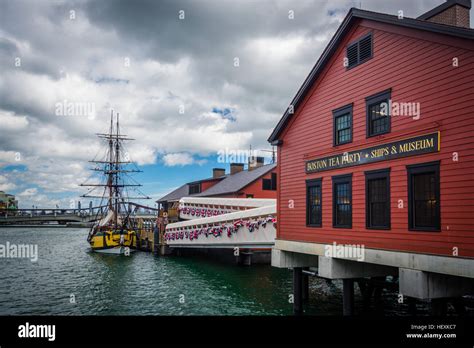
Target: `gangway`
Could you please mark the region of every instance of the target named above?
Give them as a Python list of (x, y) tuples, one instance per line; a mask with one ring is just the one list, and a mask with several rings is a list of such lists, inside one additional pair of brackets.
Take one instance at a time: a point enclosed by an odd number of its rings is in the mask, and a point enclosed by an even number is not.
[[(274, 244), (276, 236), (276, 199), (244, 199), (226, 198), (184, 197), (179, 201), (180, 215), (189, 220), (168, 224), (164, 234), (165, 243), (170, 247), (183, 248), (232, 248), (236, 247), (270, 249)], [(212, 211), (212, 215), (207, 217), (207, 211)], [(194, 215), (187, 212), (194, 208)], [(206, 217), (201, 216), (204, 209)], [(195, 215), (199, 209), (199, 216)]]

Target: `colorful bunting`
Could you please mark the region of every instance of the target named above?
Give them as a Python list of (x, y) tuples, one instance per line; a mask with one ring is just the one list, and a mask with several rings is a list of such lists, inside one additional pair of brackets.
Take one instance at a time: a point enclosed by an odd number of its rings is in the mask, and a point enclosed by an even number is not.
[(199, 236), (204, 235), (207, 239), (210, 234), (216, 237), (220, 237), (223, 233), (227, 235), (228, 238), (231, 238), (233, 234), (237, 233), (241, 227), (245, 227), (252, 233), (260, 228), (260, 227), (265, 228), (268, 223), (272, 223), (276, 229), (277, 219), (271, 215), (265, 218), (260, 218), (256, 220), (251, 219), (243, 221), (241, 218), (231, 223), (226, 223), (222, 225), (212, 226), (197, 228), (196, 226), (192, 226), (181, 228), (170, 229), (165, 232), (165, 240), (188, 239), (192, 241), (199, 238)]

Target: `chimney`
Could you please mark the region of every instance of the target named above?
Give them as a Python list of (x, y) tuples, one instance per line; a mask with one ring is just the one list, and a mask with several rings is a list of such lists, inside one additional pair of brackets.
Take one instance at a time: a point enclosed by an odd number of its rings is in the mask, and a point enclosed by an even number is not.
[(470, 28), (470, 18), (471, 0), (449, 0), (444, 3), (425, 13), (416, 19), (424, 20), (430, 22), (466, 28)]
[(225, 169), (221, 168), (213, 168), (213, 176), (211, 177), (216, 178), (218, 178), (225, 175)]
[(264, 157), (256, 156), (251, 156), (249, 157), (248, 170), (250, 171), (257, 168), (262, 167), (264, 164)]
[(231, 175), (243, 171), (244, 165), (245, 164), (239, 163), (231, 163), (230, 166), (230, 173)]

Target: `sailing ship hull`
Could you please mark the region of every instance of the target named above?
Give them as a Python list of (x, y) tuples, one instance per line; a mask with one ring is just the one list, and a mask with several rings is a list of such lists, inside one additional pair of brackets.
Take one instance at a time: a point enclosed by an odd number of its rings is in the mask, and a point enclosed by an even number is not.
[(114, 231), (109, 230), (107, 231), (101, 231), (96, 233), (91, 237), (89, 242), (93, 251), (101, 253), (110, 254), (123, 254), (127, 253), (127, 249), (130, 252), (137, 248), (137, 237), (135, 231), (125, 231), (122, 233)]
[[(119, 247), (114, 247), (102, 249), (91, 249), (95, 252), (105, 254), (119, 255), (123, 255), (127, 254), (127, 247), (117, 246)], [(130, 248), (128, 249), (130, 253), (136, 250)]]

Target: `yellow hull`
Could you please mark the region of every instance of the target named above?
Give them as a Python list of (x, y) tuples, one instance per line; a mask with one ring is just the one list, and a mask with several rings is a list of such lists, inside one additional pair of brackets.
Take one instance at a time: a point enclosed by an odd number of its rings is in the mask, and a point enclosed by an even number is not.
[(131, 230), (125, 231), (121, 234), (117, 231), (107, 230), (98, 232), (91, 238), (90, 243), (92, 250), (97, 251), (105, 251), (109, 249), (120, 249), (120, 247), (125, 248), (135, 249), (137, 246), (137, 241), (136, 232)]

